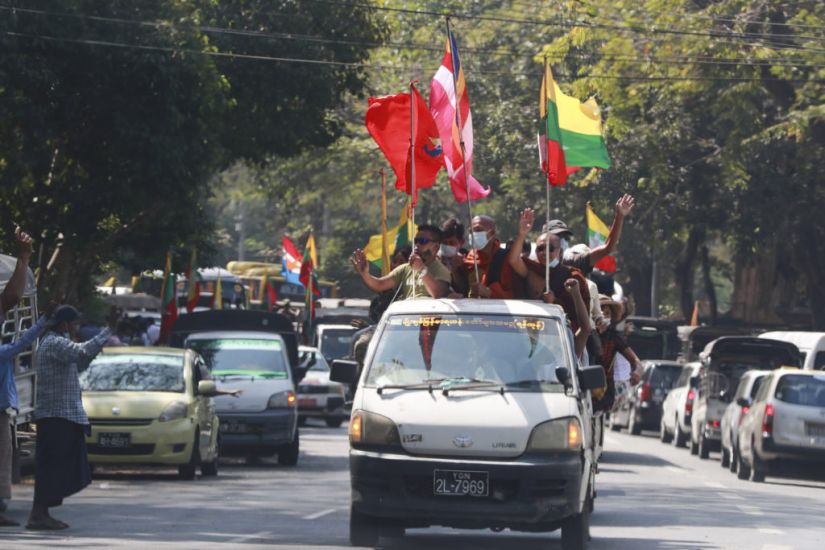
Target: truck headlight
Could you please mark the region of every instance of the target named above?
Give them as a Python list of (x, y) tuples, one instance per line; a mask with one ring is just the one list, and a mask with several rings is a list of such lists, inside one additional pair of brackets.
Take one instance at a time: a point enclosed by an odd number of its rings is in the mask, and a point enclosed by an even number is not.
[(267, 406), (268, 409), (288, 408), (294, 408), (296, 404), (296, 397), (294, 391), (288, 390), (271, 395), (268, 401)]
[(566, 418), (562, 419), (545, 422), (536, 426), (532, 431), (528, 445), (527, 451), (545, 452), (550, 451), (577, 450), (581, 449), (582, 445), (582, 432), (580, 422), (575, 418)]
[(350, 442), (353, 447), (376, 447), (401, 449), (399, 432), (396, 425), (391, 419), (381, 415), (357, 409), (352, 415), (349, 426), (349, 434)]
[(178, 419), (183, 418), (187, 415), (188, 408), (185, 402), (176, 401), (169, 404), (160, 415), (158, 419), (161, 422), (166, 422)]

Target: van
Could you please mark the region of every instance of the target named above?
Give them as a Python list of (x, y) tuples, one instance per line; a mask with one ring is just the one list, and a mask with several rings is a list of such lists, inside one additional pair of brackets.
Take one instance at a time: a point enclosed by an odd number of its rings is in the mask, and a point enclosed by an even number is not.
[(375, 546), (380, 536), (402, 536), (406, 528), (438, 525), (459, 528), (507, 529), (540, 532), (562, 529), (562, 548), (585, 548), (588, 538), (588, 524), (595, 494), (595, 469), (592, 405), (589, 390), (606, 386), (602, 367), (579, 368), (564, 311), (558, 306), (526, 301), (421, 299), (393, 303), (380, 320), (359, 375), (357, 362), (345, 360), (333, 361), (331, 380), (357, 384), (349, 427), (351, 489), (350, 540), (353, 545)]
[(825, 332), (789, 331), (771, 331), (759, 335), (760, 338), (768, 338), (792, 343), (797, 346), (801, 354), (802, 366), (803, 370), (825, 370)]

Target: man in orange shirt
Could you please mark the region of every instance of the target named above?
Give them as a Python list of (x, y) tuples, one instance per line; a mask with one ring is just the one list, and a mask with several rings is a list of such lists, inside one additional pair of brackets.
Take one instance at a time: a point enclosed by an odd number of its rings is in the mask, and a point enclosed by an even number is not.
[[(470, 244), (473, 248), (466, 256), (463, 267), (463, 281), (456, 281), (457, 291), (471, 298), (482, 298), (513, 299), (513, 278), (512, 269), (507, 259), (507, 250), (501, 247), (501, 241), (496, 237), (495, 220), (491, 217), (484, 215), (474, 216), (471, 224), (472, 236)], [(478, 278), (476, 274), (476, 263), (478, 268)]]

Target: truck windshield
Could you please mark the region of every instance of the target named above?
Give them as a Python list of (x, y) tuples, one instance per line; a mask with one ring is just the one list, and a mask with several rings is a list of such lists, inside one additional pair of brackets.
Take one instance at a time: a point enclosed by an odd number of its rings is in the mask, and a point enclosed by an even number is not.
[(286, 378), (287, 374), (282, 342), (275, 340), (236, 338), (221, 338), (219, 339), (194, 339), (187, 342), (188, 347), (198, 352), (203, 358), (207, 366), (214, 376), (249, 375), (267, 377)]
[(555, 374), (556, 367), (571, 368), (568, 350), (560, 322), (555, 319), (497, 315), (484, 316), (476, 315), (396, 315), (388, 319), (370, 366), (366, 384), (378, 386), (420, 386), (461, 383), (474, 384), (488, 382), (498, 384), (510, 391), (564, 391)]

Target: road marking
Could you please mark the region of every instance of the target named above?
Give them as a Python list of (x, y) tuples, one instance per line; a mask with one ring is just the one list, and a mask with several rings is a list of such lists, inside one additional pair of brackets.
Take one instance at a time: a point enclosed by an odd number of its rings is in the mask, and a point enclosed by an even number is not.
[(253, 539), (262, 539), (268, 536), (272, 536), (274, 534), (270, 531), (262, 531), (257, 533), (240, 536), (233, 539), (228, 540), (227, 543), (231, 544), (244, 542)]
[(741, 501), (747, 500), (746, 498), (736, 494), (724, 493), (719, 493), (719, 496), (726, 499), (733, 500), (743, 500)]
[(785, 545), (767, 544), (762, 546), (762, 550), (793, 550), (794, 548), (793, 546)]
[(779, 529), (771, 528), (759, 528), (758, 531), (763, 534), (776, 535), (782, 535), (783, 531)]
[(752, 506), (741, 505), (736, 506), (743, 512), (749, 515), (758, 516), (764, 516), (764, 512), (757, 508)]
[(664, 468), (672, 472), (680, 474), (686, 473), (688, 471), (687, 469), (675, 466), (667, 466)]
[(337, 508), (332, 508), (315, 513), (304, 517), (303, 520), (315, 520), (330, 514), (334, 513), (340, 509)]
[(721, 483), (715, 482), (707, 481), (703, 483), (706, 487), (718, 489), (726, 489), (727, 487)]

